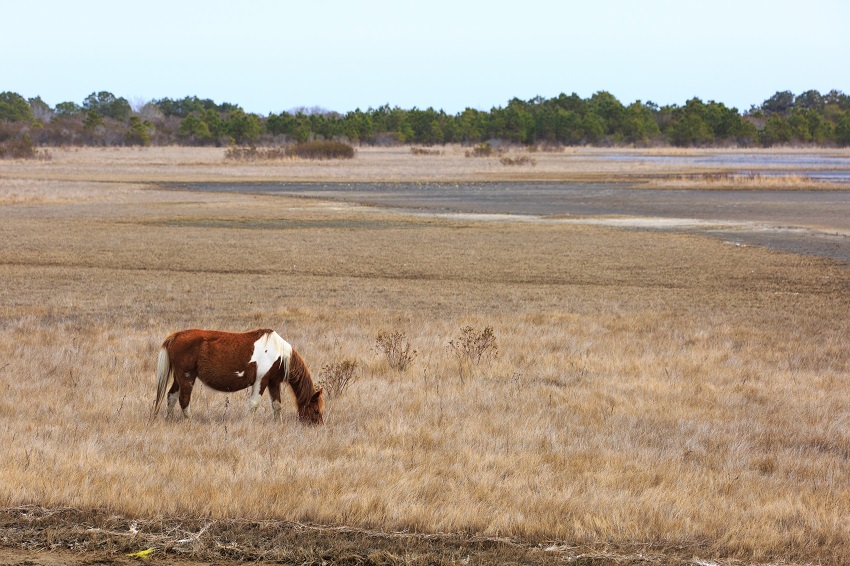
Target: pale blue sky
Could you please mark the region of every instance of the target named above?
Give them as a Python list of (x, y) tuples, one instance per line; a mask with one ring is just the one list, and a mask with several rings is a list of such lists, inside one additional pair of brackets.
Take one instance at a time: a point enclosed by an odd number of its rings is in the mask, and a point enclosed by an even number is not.
[(301, 106), (317, 106), (342, 112), (383, 105), (442, 109), (454, 114), (468, 106), (484, 110), (505, 105), (510, 98), (550, 97), (575, 92), (584, 98), (605, 89), (627, 104), (635, 100), (682, 104), (692, 96), (723, 102), (742, 111), (783, 89), (798, 93), (809, 89), (850, 91), (850, 2), (839, 0), (725, 0), (697, 1), (647, 0), (521, 1), (390, 1), (152, 0), (133, 2), (91, 0), (27, 2), (0, 0), (4, 22), (0, 36), (0, 91), (14, 91), (28, 98), (39, 95), (51, 106), (64, 101), (80, 103), (91, 92), (106, 90), (135, 104), (155, 98), (193, 96), (238, 104), (248, 111), (266, 115)]

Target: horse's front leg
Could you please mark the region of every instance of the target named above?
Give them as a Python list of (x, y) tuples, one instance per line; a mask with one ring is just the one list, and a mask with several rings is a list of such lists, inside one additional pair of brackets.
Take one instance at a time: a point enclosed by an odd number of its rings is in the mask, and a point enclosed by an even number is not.
[(275, 422), (281, 422), (281, 385), (279, 381), (269, 380), (268, 386), (272, 409)]

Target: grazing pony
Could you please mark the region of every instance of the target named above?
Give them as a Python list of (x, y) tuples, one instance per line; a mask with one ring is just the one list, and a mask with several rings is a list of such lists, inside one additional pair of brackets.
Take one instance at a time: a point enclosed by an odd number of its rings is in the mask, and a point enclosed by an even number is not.
[(251, 412), (255, 411), (264, 391), (268, 386), (275, 421), (280, 421), (281, 403), (281, 383), (286, 382), (291, 386), (297, 405), (298, 415), (302, 421), (318, 424), (323, 423), (324, 400), (321, 389), (316, 390), (309, 371), (300, 355), (274, 331), (269, 329), (258, 329), (243, 333), (233, 333), (209, 330), (189, 329), (173, 333), (164, 340), (158, 356), (157, 371), (158, 378), (156, 399), (150, 421), (155, 418), (163, 399), (169, 376), (174, 378), (168, 394), (168, 416), (179, 398), (184, 417), (190, 418), (189, 405), (193, 386), (196, 378), (210, 388), (224, 392), (233, 392), (251, 387), (248, 405)]

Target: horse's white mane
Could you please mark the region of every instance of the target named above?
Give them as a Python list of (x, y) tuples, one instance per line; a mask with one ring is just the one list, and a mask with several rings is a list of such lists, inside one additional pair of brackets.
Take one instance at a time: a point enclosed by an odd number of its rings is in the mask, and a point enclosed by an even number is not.
[(291, 344), (279, 336), (281, 335), (273, 330), (263, 337), (264, 343), (264, 347), (269, 350), (280, 356), (280, 362), (284, 370), (284, 379), (289, 380), (289, 363), (292, 358), (292, 344)]

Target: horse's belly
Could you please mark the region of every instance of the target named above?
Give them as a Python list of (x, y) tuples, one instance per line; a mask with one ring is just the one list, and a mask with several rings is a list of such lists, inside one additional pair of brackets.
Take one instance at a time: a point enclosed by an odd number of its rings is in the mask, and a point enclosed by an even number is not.
[(219, 387), (214, 387), (212, 388), (222, 392), (233, 392), (243, 390), (248, 388), (253, 384), (250, 383), (246, 384), (238, 385), (230, 384), (226, 384)]
[(218, 368), (199, 368), (198, 377), (205, 385), (215, 390), (223, 392), (233, 392), (245, 389), (252, 386), (254, 382), (252, 376), (249, 376), (249, 372), (244, 369), (239, 371), (230, 369)]

